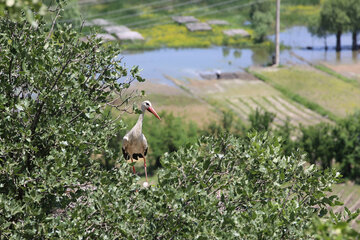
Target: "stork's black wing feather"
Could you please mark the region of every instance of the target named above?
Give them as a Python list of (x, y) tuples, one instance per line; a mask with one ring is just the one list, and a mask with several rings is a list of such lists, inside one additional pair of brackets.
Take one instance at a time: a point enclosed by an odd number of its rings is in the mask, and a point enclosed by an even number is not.
[(130, 158), (129, 154), (128, 154), (124, 148), (122, 148), (123, 155), (125, 159), (125, 160), (129, 160)]
[(148, 148), (146, 148), (144, 154), (145, 157), (147, 154)]

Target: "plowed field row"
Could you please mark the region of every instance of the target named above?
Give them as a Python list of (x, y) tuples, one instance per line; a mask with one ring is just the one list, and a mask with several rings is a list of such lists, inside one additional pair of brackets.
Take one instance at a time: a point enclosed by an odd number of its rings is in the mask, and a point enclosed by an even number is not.
[(237, 97), (227, 98), (227, 100), (230, 104), (230, 108), (238, 114), (243, 120), (247, 120), (250, 113), (256, 111), (257, 108), (262, 111), (266, 111), (271, 112), (277, 114), (274, 121), (279, 124), (284, 123), (288, 119), (292, 125), (306, 124), (305, 125), (311, 124), (316, 124), (325, 119), (318, 114), (302, 106), (287, 100), (278, 95), (274, 95), (272, 96), (243, 96)]

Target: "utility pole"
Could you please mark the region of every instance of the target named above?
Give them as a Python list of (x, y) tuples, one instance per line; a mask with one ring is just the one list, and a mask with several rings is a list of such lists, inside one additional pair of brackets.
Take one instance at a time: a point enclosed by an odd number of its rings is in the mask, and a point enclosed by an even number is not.
[(280, 0), (276, 0), (276, 31), (275, 42), (276, 48), (275, 57), (275, 61), (274, 65), (275, 67), (279, 66), (280, 60)]

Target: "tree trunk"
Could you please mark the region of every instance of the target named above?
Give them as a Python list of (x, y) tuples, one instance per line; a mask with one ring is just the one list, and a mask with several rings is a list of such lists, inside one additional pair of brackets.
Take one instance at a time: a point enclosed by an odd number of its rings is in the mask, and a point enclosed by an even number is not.
[(337, 52), (341, 51), (341, 36), (342, 32), (340, 31), (339, 30), (336, 34), (336, 50)]
[(328, 50), (327, 39), (327, 35), (324, 36), (325, 52), (326, 51)]
[(352, 34), (352, 50), (354, 51), (358, 49), (357, 42), (357, 31), (353, 31)]

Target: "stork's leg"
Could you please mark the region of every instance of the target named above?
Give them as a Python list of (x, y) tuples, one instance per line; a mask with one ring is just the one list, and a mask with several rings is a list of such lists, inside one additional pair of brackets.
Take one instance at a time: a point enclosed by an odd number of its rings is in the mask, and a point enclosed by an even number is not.
[(144, 167), (145, 171), (146, 181), (148, 184), (147, 172), (146, 159), (144, 155)]
[[(133, 173), (136, 174), (135, 166), (133, 164), (132, 169), (133, 167)], [(133, 163), (133, 158), (131, 156), (131, 163)]]

